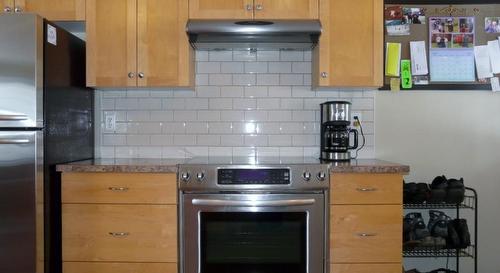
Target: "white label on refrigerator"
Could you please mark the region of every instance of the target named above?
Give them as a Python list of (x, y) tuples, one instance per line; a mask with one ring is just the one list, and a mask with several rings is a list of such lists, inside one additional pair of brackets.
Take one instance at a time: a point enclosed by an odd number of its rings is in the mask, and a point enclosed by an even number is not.
[(47, 42), (54, 45), (57, 45), (57, 31), (55, 27), (48, 24), (47, 25)]

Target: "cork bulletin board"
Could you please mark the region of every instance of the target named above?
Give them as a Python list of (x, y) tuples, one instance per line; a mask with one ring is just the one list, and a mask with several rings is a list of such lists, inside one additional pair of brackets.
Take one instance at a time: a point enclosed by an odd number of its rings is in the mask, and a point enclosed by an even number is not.
[[(500, 17), (500, 0), (494, 1), (482, 1), (478, 0), (464, 1), (409, 1), (401, 0), (397, 1), (385, 0), (385, 9), (396, 6), (400, 6), (404, 8), (421, 8), (425, 13), (425, 24), (410, 24), (410, 35), (394, 36), (389, 36), (384, 28), (385, 36), (384, 49), (387, 42), (397, 43), (401, 43), (401, 59), (410, 59), (410, 41), (425, 41), (426, 45), (427, 61), (429, 65), (429, 44), (430, 40), (429, 27), (429, 17), (474, 17), (474, 45), (486, 45), (488, 41), (496, 40), (500, 35), (500, 33), (489, 33), (485, 30), (486, 18), (493, 17)], [(476, 80), (469, 82), (434, 82), (430, 81), (428, 85), (413, 85), (412, 90), (433, 90), (437, 89), (460, 90), (491, 90), (490, 83), (480, 82), (476, 75)], [(390, 77), (385, 77), (383, 90), (389, 89)], [(428, 69), (431, 70), (431, 65)]]

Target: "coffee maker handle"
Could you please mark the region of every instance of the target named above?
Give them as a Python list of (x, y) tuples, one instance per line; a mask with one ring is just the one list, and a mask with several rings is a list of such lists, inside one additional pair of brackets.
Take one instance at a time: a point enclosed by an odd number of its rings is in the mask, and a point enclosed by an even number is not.
[(354, 145), (349, 147), (348, 149), (357, 149), (358, 147), (358, 131), (355, 129), (351, 129), (350, 128), (349, 133), (353, 133), (354, 135)]

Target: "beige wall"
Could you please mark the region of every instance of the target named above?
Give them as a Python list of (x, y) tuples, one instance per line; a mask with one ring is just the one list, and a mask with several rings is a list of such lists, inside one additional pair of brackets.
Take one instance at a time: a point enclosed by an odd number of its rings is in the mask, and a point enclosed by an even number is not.
[[(376, 154), (378, 158), (405, 163), (411, 165), (411, 174), (407, 177), (407, 181), (430, 181), (437, 175), (444, 174), (450, 177), (464, 177), (466, 185), (476, 188), (479, 193), (479, 245), (479, 272), (490, 273), (500, 272), (500, 207), (500, 94), (482, 91), (473, 92), (455, 91), (417, 91), (396, 93), (380, 92), (376, 95), (375, 131), (376, 139)], [(419, 260), (407, 260), (407, 266), (415, 266)], [(436, 261), (432, 266), (445, 266), (446, 261)], [(468, 264), (461, 272), (473, 272)], [(430, 266), (423, 264), (423, 271)]]

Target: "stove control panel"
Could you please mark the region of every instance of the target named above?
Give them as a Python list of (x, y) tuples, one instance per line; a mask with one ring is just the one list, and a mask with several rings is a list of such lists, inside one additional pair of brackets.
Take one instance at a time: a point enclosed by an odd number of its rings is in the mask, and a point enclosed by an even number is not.
[(258, 168), (254, 169), (249, 169), (245, 168), (241, 169), (231, 169), (218, 169), (218, 184), (225, 185), (250, 185), (254, 184), (261, 185), (283, 185), (290, 184), (290, 169), (262, 169)]
[(328, 164), (305, 164), (261, 165), (257, 166), (253, 165), (223, 165), (183, 164), (179, 166), (178, 180), (179, 182), (179, 189), (183, 191), (209, 192), (216, 191), (242, 191), (249, 190), (253, 191), (257, 190), (269, 191), (324, 190), (329, 188), (329, 176), (330, 170)]

